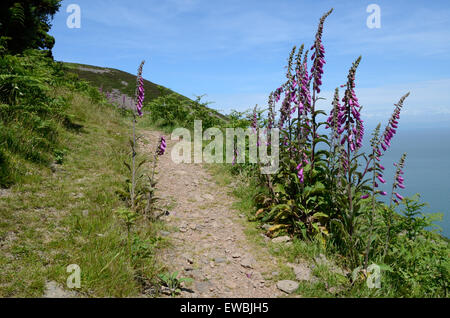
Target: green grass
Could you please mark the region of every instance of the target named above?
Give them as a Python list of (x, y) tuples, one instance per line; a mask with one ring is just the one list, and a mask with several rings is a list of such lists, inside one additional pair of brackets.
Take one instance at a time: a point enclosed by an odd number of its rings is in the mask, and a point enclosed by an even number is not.
[(78, 292), (80, 296), (95, 297), (126, 297), (141, 295), (144, 285), (150, 286), (156, 283), (155, 278), (159, 268), (155, 260), (156, 250), (165, 244), (164, 239), (157, 238), (157, 233), (164, 225), (160, 223), (150, 223), (140, 217), (132, 231), (137, 238), (131, 247), (136, 251), (130, 261), (128, 253), (126, 228), (114, 211), (123, 204), (114, 191), (124, 183), (127, 171), (122, 163), (128, 154), (128, 137), (130, 133), (130, 122), (119, 115), (115, 109), (105, 104), (94, 104), (88, 97), (67, 91), (57, 92), (68, 98), (70, 105), (69, 112), (83, 128), (76, 132), (61, 129), (59, 137), (67, 150), (62, 160), (63, 164), (57, 166), (55, 174), (50, 168), (24, 161), (22, 167), (25, 172), (22, 180), (11, 188), (8, 196), (0, 196), (0, 256), (0, 297), (38, 297), (43, 295), (46, 281), (54, 280), (64, 287), (67, 278), (66, 267), (70, 264), (78, 264), (81, 269), (81, 288)]

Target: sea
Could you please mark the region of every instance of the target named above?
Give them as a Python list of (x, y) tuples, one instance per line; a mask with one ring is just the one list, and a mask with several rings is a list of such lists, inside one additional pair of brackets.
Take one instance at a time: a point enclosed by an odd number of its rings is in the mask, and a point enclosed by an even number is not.
[[(387, 183), (381, 187), (390, 195), (395, 172), (394, 163), (399, 161), (402, 154), (407, 153), (404, 170), (405, 190), (399, 189), (399, 193), (404, 196), (411, 196), (417, 193), (420, 194), (420, 202), (427, 203), (423, 210), (424, 213), (443, 213), (443, 220), (435, 222), (442, 231), (440, 233), (450, 239), (450, 128), (438, 128), (416, 129), (409, 127), (399, 127), (396, 134), (391, 141), (391, 146), (388, 150), (382, 157), (381, 163), (386, 169), (384, 175)], [(371, 129), (366, 129), (365, 145), (370, 145)]]

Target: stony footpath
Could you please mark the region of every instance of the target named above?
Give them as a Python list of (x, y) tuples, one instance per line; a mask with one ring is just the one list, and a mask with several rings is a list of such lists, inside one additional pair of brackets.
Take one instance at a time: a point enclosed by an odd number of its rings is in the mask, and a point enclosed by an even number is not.
[[(167, 138), (167, 152), (158, 163), (157, 190), (157, 196), (161, 198), (160, 204), (169, 206), (171, 213), (165, 219), (169, 227), (174, 229), (160, 234), (170, 238), (172, 246), (161, 253), (162, 262), (167, 265), (169, 272), (178, 271), (180, 277), (189, 277), (194, 280), (181, 292), (181, 297), (259, 297), (263, 298), (272, 297), (287, 295), (278, 288), (293, 288), (291, 283), (281, 282), (277, 283), (271, 279), (276, 273), (276, 262), (267, 251), (259, 249), (255, 250), (247, 240), (241, 220), (242, 216), (232, 208), (233, 198), (229, 192), (233, 189), (225, 187), (221, 187), (214, 182), (213, 178), (201, 164), (177, 164), (172, 161), (170, 155), (174, 143)], [(159, 139), (160, 133), (152, 131), (146, 131), (143, 136), (144, 141), (141, 145), (141, 151), (148, 151), (149, 155), (155, 148), (155, 144)]]

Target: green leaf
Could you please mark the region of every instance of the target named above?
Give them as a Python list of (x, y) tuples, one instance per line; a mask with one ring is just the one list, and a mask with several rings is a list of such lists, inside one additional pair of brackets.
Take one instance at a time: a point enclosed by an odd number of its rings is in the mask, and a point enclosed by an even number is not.
[(274, 191), (277, 193), (281, 193), (285, 195), (286, 195), (286, 192), (284, 186), (281, 184), (277, 183), (274, 188)]

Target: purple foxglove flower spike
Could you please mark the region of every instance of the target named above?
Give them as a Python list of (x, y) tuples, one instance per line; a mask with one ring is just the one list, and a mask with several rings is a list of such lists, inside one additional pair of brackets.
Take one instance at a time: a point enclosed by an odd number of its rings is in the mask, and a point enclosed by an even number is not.
[(143, 116), (142, 110), (144, 98), (144, 83), (142, 75), (143, 67), (145, 61), (142, 61), (138, 69), (137, 78), (137, 82), (135, 95), (136, 101), (136, 110), (139, 116)]
[[(395, 108), (387, 126), (386, 127), (384, 132), (380, 140), (381, 146), (385, 152), (391, 145), (390, 141), (393, 137), (395, 134), (398, 127), (398, 123), (399, 115), (403, 106), (404, 100), (408, 97), (410, 93), (408, 91), (408, 93), (401, 97), (398, 103), (396, 105), (395, 103)], [(386, 145), (384, 145), (381, 141), (383, 139)]]
[(324, 47), (322, 43), (323, 26), (326, 18), (333, 12), (333, 8), (326, 13), (322, 16), (319, 22), (318, 28), (314, 45), (310, 48), (315, 51), (311, 57), (311, 60), (315, 60), (311, 69), (311, 78), (314, 78), (313, 85), (313, 90), (320, 94), (320, 86), (322, 83), (321, 79), (323, 72), (323, 64), (325, 64), (324, 56), (325, 52)]
[(157, 154), (160, 156), (164, 155), (166, 148), (166, 143), (165, 138), (166, 137), (162, 136), (160, 138)]

